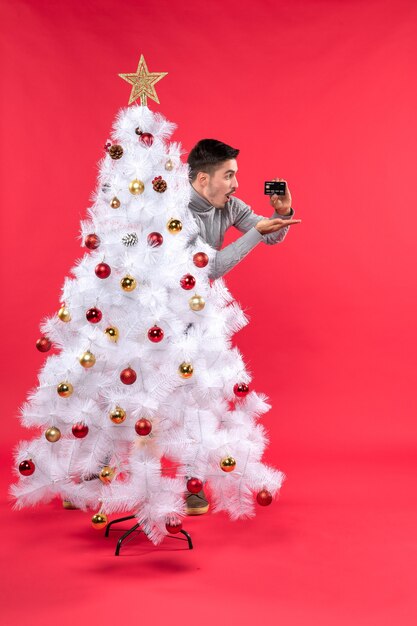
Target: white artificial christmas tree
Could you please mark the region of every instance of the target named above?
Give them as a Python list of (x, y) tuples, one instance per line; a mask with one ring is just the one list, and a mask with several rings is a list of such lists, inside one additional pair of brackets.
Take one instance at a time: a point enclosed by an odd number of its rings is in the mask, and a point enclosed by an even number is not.
[(20, 480), (11, 488), (18, 508), (48, 501), (58, 495), (84, 510), (89, 508), (100, 513), (94, 520), (98, 528), (106, 523), (106, 514), (121, 511), (133, 513), (150, 540), (157, 545), (185, 516), (184, 496), (187, 486), (197, 492), (207, 480), (213, 511), (227, 511), (232, 519), (254, 516), (255, 503), (268, 504), (281, 486), (283, 474), (261, 462), (268, 438), (258, 418), (270, 408), (264, 395), (249, 390), (250, 377), (239, 350), (231, 345), (231, 337), (248, 322), (221, 279), (211, 282), (208, 274), (214, 250), (200, 238), (196, 223), (188, 208), (190, 188), (187, 165), (181, 162), (181, 145), (167, 141), (176, 127), (146, 106), (146, 95), (151, 96), (149, 73), (137, 72), (141, 104), (120, 110), (100, 168), (97, 190), (86, 221), (81, 224), (83, 242), (89, 249), (63, 284), (61, 309), (42, 323), (43, 336), (37, 346), (44, 353), (53, 345), (56, 354), (49, 355), (39, 375), (39, 383), (21, 410), (23, 426), (40, 428), (40, 436), (31, 441), (21, 442), (16, 453), (16, 469)]

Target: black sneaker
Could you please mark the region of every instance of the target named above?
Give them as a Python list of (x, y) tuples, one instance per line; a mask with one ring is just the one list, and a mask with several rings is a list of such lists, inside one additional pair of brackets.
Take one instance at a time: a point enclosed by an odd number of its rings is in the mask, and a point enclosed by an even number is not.
[(209, 504), (204, 493), (203, 489), (196, 494), (191, 493), (187, 490), (185, 494), (186, 504), (186, 511), (187, 515), (199, 515), (207, 513), (209, 509)]

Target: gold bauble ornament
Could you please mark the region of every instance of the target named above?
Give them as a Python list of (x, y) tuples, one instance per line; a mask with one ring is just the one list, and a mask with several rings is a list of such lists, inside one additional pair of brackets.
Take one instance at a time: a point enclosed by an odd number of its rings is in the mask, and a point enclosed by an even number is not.
[(110, 203), (111, 208), (115, 209), (119, 208), (121, 204), (119, 199), (117, 197), (113, 197), (113, 198)]
[(54, 442), (58, 441), (61, 437), (61, 433), (59, 429), (56, 427), (52, 426), (45, 431), (45, 435), (46, 439), (50, 442)]
[(80, 364), (86, 369), (90, 368), (94, 366), (96, 362), (96, 359), (94, 355), (89, 351), (84, 352), (79, 359)]
[(189, 304), (190, 308), (194, 311), (201, 311), (205, 306), (205, 302), (204, 298), (196, 294), (189, 299)]
[(168, 171), (172, 171), (174, 167), (174, 164), (172, 160), (170, 159), (168, 159), (165, 164), (165, 169)]
[(57, 391), (60, 396), (65, 398), (71, 396), (73, 392), (73, 387), (71, 383), (65, 382), (61, 382), (57, 387)]
[(114, 410), (111, 412), (109, 416), (111, 421), (116, 424), (119, 424), (124, 422), (126, 418), (126, 414), (125, 410), (118, 406), (116, 406)]
[(97, 513), (93, 515), (91, 520), (93, 528), (98, 529), (100, 529), (106, 526), (108, 522), (107, 516), (105, 514), (101, 513)]
[(68, 322), (71, 320), (71, 316), (69, 311), (66, 307), (65, 305), (62, 305), (58, 312), (58, 316), (60, 320), (64, 322)]
[(134, 195), (138, 195), (142, 194), (145, 188), (145, 186), (143, 182), (137, 179), (135, 179), (129, 183), (129, 191)]
[(126, 275), (120, 282), (121, 286), (124, 291), (129, 292), (133, 291), (137, 286), (137, 282), (135, 278), (129, 275)]
[(115, 468), (108, 466), (104, 466), (101, 470), (99, 474), (99, 477), (101, 481), (105, 484), (109, 484), (113, 479), (115, 474)]
[(116, 343), (119, 337), (119, 332), (117, 328), (115, 327), (107, 327), (104, 332), (109, 340)]
[(234, 470), (236, 466), (236, 462), (234, 458), (230, 456), (224, 458), (220, 461), (220, 465), (221, 469), (225, 472), (230, 472)]
[(171, 234), (176, 234), (182, 231), (182, 224), (180, 220), (172, 218), (168, 221), (167, 226), (167, 228)]
[(184, 362), (179, 366), (178, 372), (179, 371), (180, 376), (186, 379), (191, 377), (193, 373), (193, 367), (190, 363)]

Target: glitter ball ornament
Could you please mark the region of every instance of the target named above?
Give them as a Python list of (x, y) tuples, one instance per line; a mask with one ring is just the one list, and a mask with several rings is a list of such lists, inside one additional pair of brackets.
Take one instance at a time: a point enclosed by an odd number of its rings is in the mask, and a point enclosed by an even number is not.
[(139, 139), (140, 143), (141, 143), (147, 147), (151, 147), (154, 141), (154, 136), (150, 133), (144, 132), (139, 134)]
[(117, 197), (113, 197), (113, 198), (110, 203), (111, 208), (115, 209), (119, 208), (121, 204), (119, 199)]
[(98, 308), (94, 307), (92, 307), (86, 311), (86, 319), (91, 323), (95, 324), (100, 322), (102, 318), (102, 313)]
[(109, 265), (103, 262), (98, 264), (95, 268), (95, 273), (97, 277), (101, 279), (105, 279), (109, 277), (111, 273), (111, 269)]
[(193, 367), (190, 363), (184, 362), (179, 366), (179, 367), (178, 371), (181, 377), (186, 379), (191, 377), (193, 374)]
[(182, 525), (181, 521), (171, 520), (170, 521), (166, 523), (166, 528), (167, 532), (171, 534), (175, 534), (179, 533), (182, 529)]
[(112, 410), (109, 416), (111, 421), (115, 424), (119, 424), (123, 423), (126, 419), (126, 412), (120, 407), (118, 406), (117, 405), (113, 411)]
[(33, 474), (35, 470), (35, 465), (31, 459), (27, 459), (22, 461), (19, 465), (19, 472), (24, 476), (29, 476)]
[(138, 241), (138, 237), (136, 233), (128, 233), (123, 237), (122, 238), (122, 243), (127, 247), (129, 247), (137, 245)]
[(57, 387), (57, 392), (60, 397), (64, 397), (66, 398), (72, 395), (73, 391), (73, 387), (71, 383), (65, 382), (61, 382)]
[(102, 513), (97, 513), (92, 516), (91, 521), (93, 528), (97, 529), (101, 529), (105, 527), (108, 523), (108, 519), (106, 515)]
[(148, 235), (147, 240), (148, 245), (152, 246), (153, 247), (159, 247), (163, 242), (163, 236), (158, 232), (153, 232)]
[(164, 334), (163, 330), (159, 327), (155, 325), (156, 326), (154, 326), (148, 330), (148, 336), (149, 340), (155, 343), (162, 341)]
[(152, 424), (149, 420), (145, 418), (141, 418), (136, 422), (135, 426), (135, 430), (138, 435), (143, 436), (147, 436), (152, 430)]
[(39, 351), (44, 353), (45, 352), (49, 351), (52, 345), (48, 337), (44, 336), (40, 338), (39, 338), (36, 343), (36, 347)]
[(89, 431), (89, 427), (85, 424), (80, 422), (81, 423), (77, 423), (72, 426), (72, 432), (73, 436), (79, 439), (82, 439), (86, 437)]
[(129, 190), (132, 195), (138, 195), (142, 194), (145, 188), (145, 186), (143, 182), (137, 179), (132, 180), (129, 185)]
[(191, 493), (195, 494), (199, 493), (202, 489), (203, 487), (203, 483), (200, 479), (193, 477), (187, 480), (187, 490)]
[(172, 160), (170, 159), (168, 159), (165, 164), (165, 169), (168, 171), (172, 171), (174, 167), (174, 164)]
[(104, 466), (101, 470), (99, 474), (99, 478), (104, 484), (108, 484), (113, 480), (115, 473), (115, 468), (108, 466)]
[(84, 245), (89, 249), (93, 250), (98, 248), (100, 244), (100, 238), (94, 233), (87, 235), (84, 240)]
[(233, 390), (236, 396), (241, 397), (242, 397), (246, 396), (249, 391), (249, 387), (247, 384), (243, 383), (236, 383), (234, 386)]
[(258, 504), (262, 506), (267, 506), (271, 504), (273, 499), (271, 494), (268, 490), (264, 489), (257, 493), (256, 499)]
[(58, 316), (60, 320), (66, 323), (70, 321), (71, 320), (71, 316), (69, 311), (65, 305), (62, 305), (58, 312)]
[(162, 179), (162, 176), (156, 176), (152, 181), (153, 189), (157, 192), (161, 193), (165, 192), (167, 188), (167, 185), (166, 181)]
[(109, 147), (108, 152), (108, 153), (112, 159), (116, 160), (120, 159), (123, 155), (123, 150), (122, 146), (117, 144), (114, 144)]
[(182, 229), (182, 223), (180, 220), (172, 218), (168, 221), (167, 226), (168, 231), (172, 234), (178, 234)]
[(180, 280), (180, 284), (182, 288), (186, 290), (190, 290), (193, 289), (196, 283), (196, 279), (190, 274), (185, 274)]
[(193, 261), (196, 266), (200, 268), (204, 267), (208, 264), (209, 258), (204, 252), (198, 252), (193, 255)]
[(57, 442), (61, 437), (61, 431), (56, 427), (52, 426), (45, 431), (45, 437), (50, 443)]
[(109, 340), (115, 343), (116, 343), (119, 337), (119, 332), (117, 328), (112, 326), (106, 328), (104, 332)]
[(123, 278), (122, 278), (120, 282), (121, 286), (124, 291), (129, 292), (133, 291), (137, 286), (137, 282), (135, 278), (129, 275), (128, 275)]
[(201, 311), (205, 306), (205, 302), (204, 298), (196, 294), (189, 299), (189, 304), (190, 308), (194, 311)]
[(230, 456), (224, 458), (220, 461), (220, 465), (221, 469), (225, 472), (230, 472), (234, 470), (236, 466), (236, 462), (234, 458)]
[(132, 368), (128, 367), (123, 370), (120, 374), (120, 379), (123, 384), (129, 385), (133, 384), (136, 380), (137, 379), (137, 375), (135, 371)]
[(96, 358), (95, 358), (94, 354), (89, 351), (86, 351), (80, 356), (79, 361), (82, 367), (86, 369), (88, 369), (94, 366), (96, 362)]

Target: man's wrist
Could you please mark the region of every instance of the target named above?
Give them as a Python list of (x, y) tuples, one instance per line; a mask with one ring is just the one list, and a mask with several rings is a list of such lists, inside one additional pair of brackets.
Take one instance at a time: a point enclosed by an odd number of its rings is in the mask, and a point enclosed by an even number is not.
[(282, 214), (277, 211), (275, 212), (282, 218), (291, 218), (294, 214), (294, 210), (291, 206), (288, 213)]

